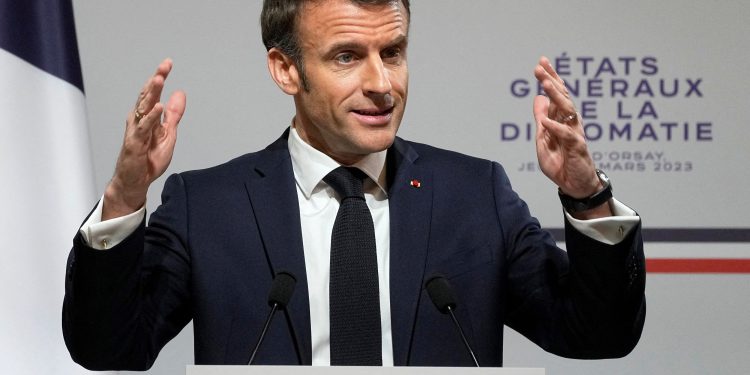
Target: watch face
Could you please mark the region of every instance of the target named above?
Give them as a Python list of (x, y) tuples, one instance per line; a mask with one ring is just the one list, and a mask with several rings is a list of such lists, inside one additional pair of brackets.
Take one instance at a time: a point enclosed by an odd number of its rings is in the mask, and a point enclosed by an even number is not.
[(602, 171), (598, 169), (597, 168), (596, 173), (602, 183), (606, 185), (611, 183), (609, 177)]

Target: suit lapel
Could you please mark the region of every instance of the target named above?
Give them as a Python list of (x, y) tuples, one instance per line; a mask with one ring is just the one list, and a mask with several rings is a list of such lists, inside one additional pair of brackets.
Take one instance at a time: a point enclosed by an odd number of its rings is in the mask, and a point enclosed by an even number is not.
[(264, 151), (246, 183), (247, 190), (270, 267), (274, 274), (283, 271), (291, 272), (297, 279), (296, 288), (287, 309), (287, 316), (292, 327), (302, 364), (311, 364), (310, 322), (308, 289), (300, 224), (299, 208), (291, 161), (287, 146), (288, 132)]
[(390, 230), (390, 285), (391, 315), (394, 356), (394, 364), (398, 366), (407, 365), (412, 337), (424, 276), (432, 208), (433, 186), (432, 171), (416, 163), (418, 155), (406, 142), (397, 138), (388, 155)]

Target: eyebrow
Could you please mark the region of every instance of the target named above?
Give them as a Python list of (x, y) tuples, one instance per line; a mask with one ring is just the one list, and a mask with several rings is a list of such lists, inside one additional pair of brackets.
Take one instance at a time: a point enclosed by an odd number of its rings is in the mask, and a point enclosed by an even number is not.
[(408, 36), (403, 34), (401, 34), (388, 45), (388, 47), (391, 47), (400, 45), (404, 45), (404, 46), (408, 45)]
[[(345, 41), (336, 43), (331, 46), (327, 49), (326, 56), (343, 50), (358, 50), (363, 48), (363, 45), (360, 43), (349, 41)], [(408, 38), (405, 34), (400, 34), (399, 36), (389, 43), (387, 44), (385, 48), (390, 48), (394, 46), (403, 45), (408, 45)]]

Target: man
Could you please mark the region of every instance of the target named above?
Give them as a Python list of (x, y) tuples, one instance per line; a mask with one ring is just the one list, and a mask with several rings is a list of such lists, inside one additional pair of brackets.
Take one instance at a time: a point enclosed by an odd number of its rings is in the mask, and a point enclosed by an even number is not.
[[(270, 74), (281, 90), (294, 98), (296, 113), (289, 130), (269, 147), (210, 169), (171, 176), (165, 185), (162, 205), (152, 214), (148, 228), (142, 224), (147, 188), (169, 166), (176, 138), (176, 128), (185, 108), (185, 95), (177, 91), (164, 106), (158, 100), (173, 63), (166, 59), (145, 85), (128, 119), (125, 138), (114, 175), (102, 199), (79, 232), (69, 259), (63, 320), (66, 342), (74, 360), (90, 369), (147, 369), (163, 346), (192, 319), (195, 332), (196, 364), (246, 364), (267, 313), (266, 296), (274, 275), (283, 270), (296, 276), (297, 286), (282, 319), (274, 320), (255, 364), (292, 364), (473, 365), (449, 319), (434, 308), (424, 288), (425, 281), (440, 274), (454, 286), (461, 307), (455, 309), (482, 366), (502, 366), (502, 325), (516, 329), (546, 350), (568, 357), (597, 358), (624, 356), (638, 342), (645, 314), (643, 253), (639, 219), (634, 212), (611, 198), (608, 182), (595, 171), (575, 108), (563, 84), (545, 57), (534, 71), (549, 97), (535, 98), (538, 158), (543, 172), (559, 187), (566, 206), (566, 237), (569, 253), (559, 250), (512, 189), (500, 165), (396, 138), (408, 93), (407, 47), (410, 14), (407, 0), (264, 1), (262, 25)], [(365, 315), (374, 311), (376, 336), (363, 340), (369, 328), (341, 342), (338, 294), (333, 292), (337, 271), (339, 214), (351, 201), (332, 177), (340, 166), (354, 166), (348, 171), (360, 181), (366, 208), (369, 229), (373, 252), (356, 258), (373, 259), (375, 299), (365, 303)], [(373, 362), (339, 361), (341, 351), (364, 343)], [(356, 326), (366, 317), (343, 324)]]

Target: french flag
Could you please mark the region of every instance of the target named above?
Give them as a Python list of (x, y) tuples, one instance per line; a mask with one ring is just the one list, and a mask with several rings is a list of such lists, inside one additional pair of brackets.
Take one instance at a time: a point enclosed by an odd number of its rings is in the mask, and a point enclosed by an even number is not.
[(2, 255), (0, 262), (0, 374), (78, 374), (86, 372), (71, 360), (63, 341), (61, 329), (61, 309), (63, 297), (66, 257), (83, 216), (96, 201), (89, 137), (86, 121), (85, 98), (71, 0), (0, 0), (0, 145), (0, 232)]

